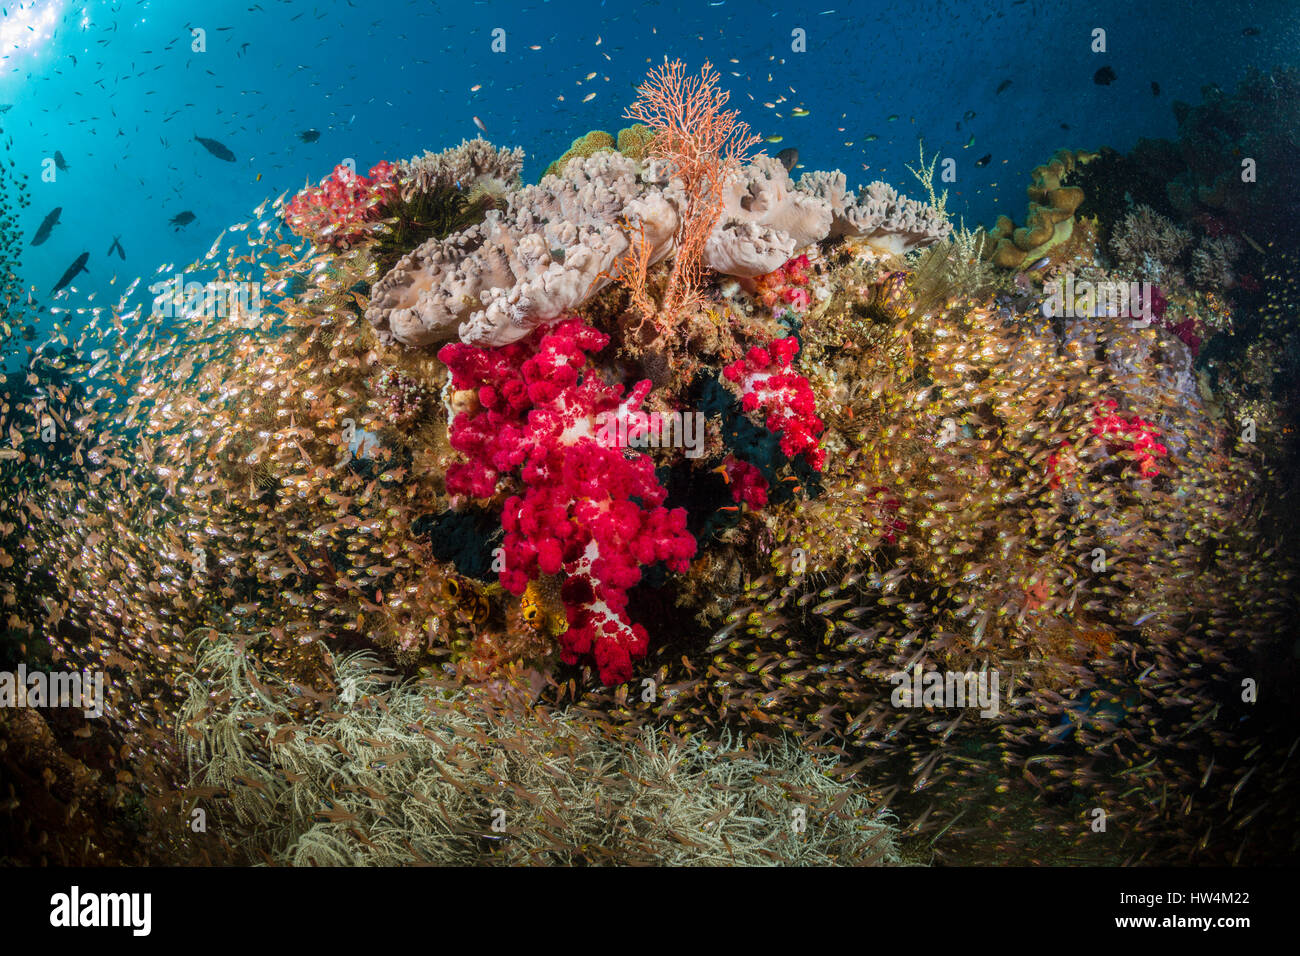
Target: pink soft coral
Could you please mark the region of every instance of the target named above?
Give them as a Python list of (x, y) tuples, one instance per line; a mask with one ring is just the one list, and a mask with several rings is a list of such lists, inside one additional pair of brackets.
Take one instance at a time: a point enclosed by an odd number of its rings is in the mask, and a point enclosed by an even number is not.
[(743, 503), (753, 509), (760, 510), (768, 504), (768, 483), (758, 468), (749, 463), (728, 455), (722, 466), (730, 488), (733, 501), (738, 504)]
[(807, 270), (811, 266), (805, 254), (788, 261), (778, 269), (770, 273), (756, 277), (753, 281), (755, 289), (761, 301), (769, 308), (774, 308), (783, 302), (799, 312), (807, 311), (811, 304), (811, 295), (806, 287), (809, 281)]
[(524, 492), (506, 500), (503, 511), (505, 565), (500, 581), (515, 595), (540, 574), (566, 576), (561, 590), (570, 627), (560, 639), (566, 664), (591, 655), (605, 684), (620, 683), (632, 677), (632, 662), (648, 653), (647, 632), (626, 616), (627, 591), (640, 581), (642, 566), (663, 560), (672, 571), (686, 572), (697, 544), (686, 528), (686, 511), (662, 507), (668, 493), (656, 480), (652, 459), (602, 441), (604, 416), (623, 417), (639, 409), (652, 387), (648, 380), (638, 383), (629, 394), (602, 381), (586, 361), (586, 354), (602, 350), (609, 338), (574, 317), (538, 331), (522, 342), (491, 350), (453, 342), (438, 353), (451, 370), (455, 389), (477, 389), (481, 409), (455, 417), (449, 440), (469, 460), (447, 468), (447, 491), (488, 499), (504, 475), (518, 476)]
[(760, 410), (766, 413), (766, 427), (780, 436), (780, 446), (783, 453), (792, 459), (801, 454), (815, 470), (821, 470), (826, 452), (818, 446), (818, 438), (825, 425), (816, 414), (815, 397), (806, 378), (791, 370), (791, 364), (799, 349), (797, 338), (790, 337), (773, 341), (766, 349), (753, 347), (744, 358), (724, 368), (723, 373), (727, 379), (740, 385), (742, 390), (742, 406), (746, 412)]
[(384, 160), (371, 168), (368, 177), (359, 176), (347, 166), (339, 165), (318, 187), (308, 187), (298, 193), (285, 209), (285, 221), (295, 234), (323, 244), (340, 245), (362, 237), (366, 232), (366, 224), (381, 218), (383, 205), (398, 192), (394, 179), (397, 167)]

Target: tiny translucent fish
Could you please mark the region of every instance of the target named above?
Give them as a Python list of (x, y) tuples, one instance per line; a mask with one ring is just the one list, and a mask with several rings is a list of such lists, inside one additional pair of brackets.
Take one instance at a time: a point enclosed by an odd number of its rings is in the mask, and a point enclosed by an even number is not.
[(807, 109), (802, 107), (797, 107), (792, 110), (792, 116), (800, 118), (809, 116), (811, 112)]
[(583, 97), (582, 103), (588, 102), (596, 97), (596, 92), (592, 92)]
[(482, 120), (477, 116), (472, 117), (474, 123), (478, 129), (484, 132), (487, 132), (486, 127)]
[(470, 88), (470, 92), (477, 92), (482, 88), (482, 84), (476, 84)]
[(585, 81), (589, 81), (593, 79), (598, 75), (598, 71), (592, 71), (585, 76)]

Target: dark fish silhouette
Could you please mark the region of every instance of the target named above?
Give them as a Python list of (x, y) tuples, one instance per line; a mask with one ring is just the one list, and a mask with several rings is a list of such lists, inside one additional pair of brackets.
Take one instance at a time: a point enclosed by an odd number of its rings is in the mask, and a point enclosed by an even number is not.
[(56, 150), (54, 153), (54, 159), (56, 167), (61, 171), (68, 171), (69, 168), (61, 152)]
[(196, 220), (196, 215), (191, 211), (186, 210), (178, 214), (169, 220), (169, 224), (173, 225), (177, 231), (182, 227)]
[(311, 143), (317, 141), (320, 137), (321, 134), (319, 130), (312, 128), (298, 133), (298, 138), (305, 143)]
[(972, 119), (977, 115), (975, 110), (967, 110), (963, 116), (963, 120), (968, 121)]
[(1152, 80), (1151, 85), (1151, 91), (1154, 96), (1160, 96), (1160, 87), (1158, 83)]
[(197, 136), (193, 137), (212, 155), (221, 160), (231, 162), (235, 162), (235, 156), (226, 146), (215, 140), (195, 135)]
[(990, 162), (992, 158), (991, 153), (985, 155), (976, 161), (974, 165), (978, 168), (986, 167)]
[(1093, 78), (1095, 84), (1106, 86), (1110, 85), (1117, 77), (1115, 72), (1110, 66), (1105, 66), (1096, 71)]
[(89, 252), (83, 252), (65, 272), (61, 278), (51, 291), (51, 295), (55, 294), (71, 283), (78, 273), (84, 271), (88, 272), (85, 266), (89, 256)]
[(1007, 89), (1012, 83), (1012, 80), (1008, 79), (1001, 82), (995, 91), (995, 95), (999, 94)]
[(787, 171), (792, 170), (798, 161), (799, 154), (797, 148), (790, 147), (780, 151), (776, 154), (776, 158), (780, 161)]
[(110, 256), (116, 250), (121, 260), (125, 260), (125, 256), (123, 248), (120, 243), (120, 236), (115, 236), (109, 250), (107, 251), (106, 256)]
[(49, 236), (54, 226), (59, 224), (59, 217), (61, 213), (61, 207), (57, 207), (45, 217), (33, 238), (31, 245), (38, 246), (44, 243)]
[(1252, 26), (1242, 29), (1242, 35), (1248, 37), (1259, 36), (1262, 32), (1261, 28)]
[(12, 108), (13, 104), (4, 104), (0, 106), (0, 113), (6, 112)]

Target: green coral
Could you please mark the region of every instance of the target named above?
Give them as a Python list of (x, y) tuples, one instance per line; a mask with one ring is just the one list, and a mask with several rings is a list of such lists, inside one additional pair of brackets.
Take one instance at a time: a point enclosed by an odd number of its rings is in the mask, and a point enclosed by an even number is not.
[(576, 157), (586, 157), (602, 150), (616, 149), (625, 156), (640, 161), (646, 158), (654, 136), (653, 130), (643, 124), (637, 124), (618, 131), (617, 138), (604, 130), (593, 130), (572, 141), (570, 148), (562, 155), (548, 166), (543, 176), (558, 175), (562, 170), (568, 161)]
[(644, 124), (636, 124), (619, 131), (617, 138), (617, 147), (622, 154), (639, 161), (645, 159), (648, 153), (654, 137), (654, 131), (648, 126)]

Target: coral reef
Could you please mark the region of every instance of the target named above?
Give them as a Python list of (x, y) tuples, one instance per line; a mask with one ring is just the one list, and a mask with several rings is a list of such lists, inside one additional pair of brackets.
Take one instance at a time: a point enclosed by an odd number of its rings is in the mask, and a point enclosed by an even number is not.
[(1214, 290), (1226, 290), (1237, 284), (1237, 276), (1234, 270), (1234, 264), (1243, 252), (1243, 244), (1232, 235), (1206, 237), (1192, 253), (1188, 274), (1191, 284), (1199, 288)]
[[(1209, 213), (1238, 233), (1284, 237), (1300, 214), (1300, 178), (1290, 160), (1294, 147), (1294, 131), (1300, 118), (1296, 103), (1300, 88), (1300, 70), (1288, 68), (1265, 73), (1251, 72), (1231, 94), (1211, 85), (1202, 89), (1202, 102), (1194, 106), (1177, 101), (1173, 107), (1179, 130), (1176, 142), (1141, 140), (1131, 158), (1161, 176), (1170, 205), (1185, 219)], [(1247, 160), (1260, 174), (1259, 182), (1245, 175)]]
[[(1099, 162), (1039, 171), (1028, 233), (1015, 277), (979, 258), (981, 235), (949, 228), (922, 153), (923, 208), (823, 173), (792, 184), (782, 164), (758, 157), (698, 194), (700, 270), (669, 295), (690, 185), (642, 132), (643, 157), (598, 150), (529, 188), (512, 181), (515, 153), (462, 144), (463, 174), (447, 153), (399, 173), (380, 214), (348, 243), (289, 243), (279, 204), (264, 208), (237, 248), (214, 248), (198, 267), (265, 284), (263, 313), (155, 315), (130, 296), (88, 310), (63, 353), (43, 347), (0, 402), (0, 586), (9, 652), (105, 673), (111, 688), (102, 722), (44, 720), (52, 737), (4, 718), (4, 832), (30, 841), (76, 799), (118, 828), (49, 849), (46, 859), (277, 862), (893, 862), (895, 846), (944, 862), (1262, 862), (1295, 853), (1293, 729), (1296, 520), (1292, 497), (1300, 271), (1281, 237), (1264, 262), (1246, 233), (1182, 220), (1149, 189), (1133, 196), (1194, 238), (1174, 263), (1199, 289), (1167, 279), (1144, 300), (1156, 321), (1135, 322), (1076, 287), (1066, 315), (1038, 283), (1139, 281), (1103, 255), (1134, 205), (1089, 177)], [(1002, 683), (994, 706), (936, 702), (911, 689), (933, 673)], [(654, 423), (691, 416), (693, 441), (655, 441)], [(1194, 254), (1226, 260), (1241, 239), (1230, 290)], [(175, 825), (201, 807), (221, 822), (203, 835)], [(41, 814), (26, 834), (11, 801)], [(33, 795), (51, 770), (54, 802)]]
[[(742, 168), (739, 160), (755, 140), (736, 119), (707, 65), (700, 78), (686, 79), (680, 62), (663, 66), (628, 113), (655, 133), (645, 162), (599, 148), (568, 159), (558, 174), (509, 194), (504, 213), (489, 212), (486, 221), (454, 235), (429, 240), (404, 257), (373, 288), (367, 315), (384, 339), (418, 347), (458, 337), (467, 344), (499, 346), (516, 342), (582, 304), (612, 280), (626, 286), (641, 317), (662, 328), (700, 304), (704, 269), (747, 278), (773, 272), (799, 248), (827, 237), (833, 227), (899, 254), (943, 238), (950, 226), (933, 208), (902, 198), (882, 183), (870, 184), (855, 200), (844, 192), (844, 176), (807, 179), (808, 189), (796, 189), (782, 163), (761, 155)], [(649, 269), (671, 255), (673, 259), (659, 302), (650, 301)]]
[(825, 459), (825, 451), (817, 447), (817, 436), (825, 426), (815, 413), (816, 399), (806, 379), (789, 369), (799, 347), (797, 339), (791, 337), (772, 342), (766, 349), (754, 346), (745, 357), (722, 370), (724, 377), (738, 385), (742, 393), (742, 406), (746, 412), (759, 411), (765, 413), (766, 428), (780, 436), (780, 450), (789, 459), (802, 455), (814, 470), (820, 470)]
[(874, 182), (860, 189), (856, 197), (845, 189), (845, 175), (841, 171), (804, 173), (800, 180), (799, 189), (827, 202), (832, 216), (829, 237), (849, 236), (860, 237), (869, 245), (883, 252), (899, 256), (946, 238), (951, 230), (951, 224), (940, 209), (902, 196), (884, 182)]
[(548, 166), (544, 173), (543, 177), (561, 174), (565, 165), (574, 158), (586, 158), (599, 151), (606, 150), (612, 150), (616, 148), (616, 139), (610, 133), (600, 130), (593, 130), (573, 140), (568, 150)]

